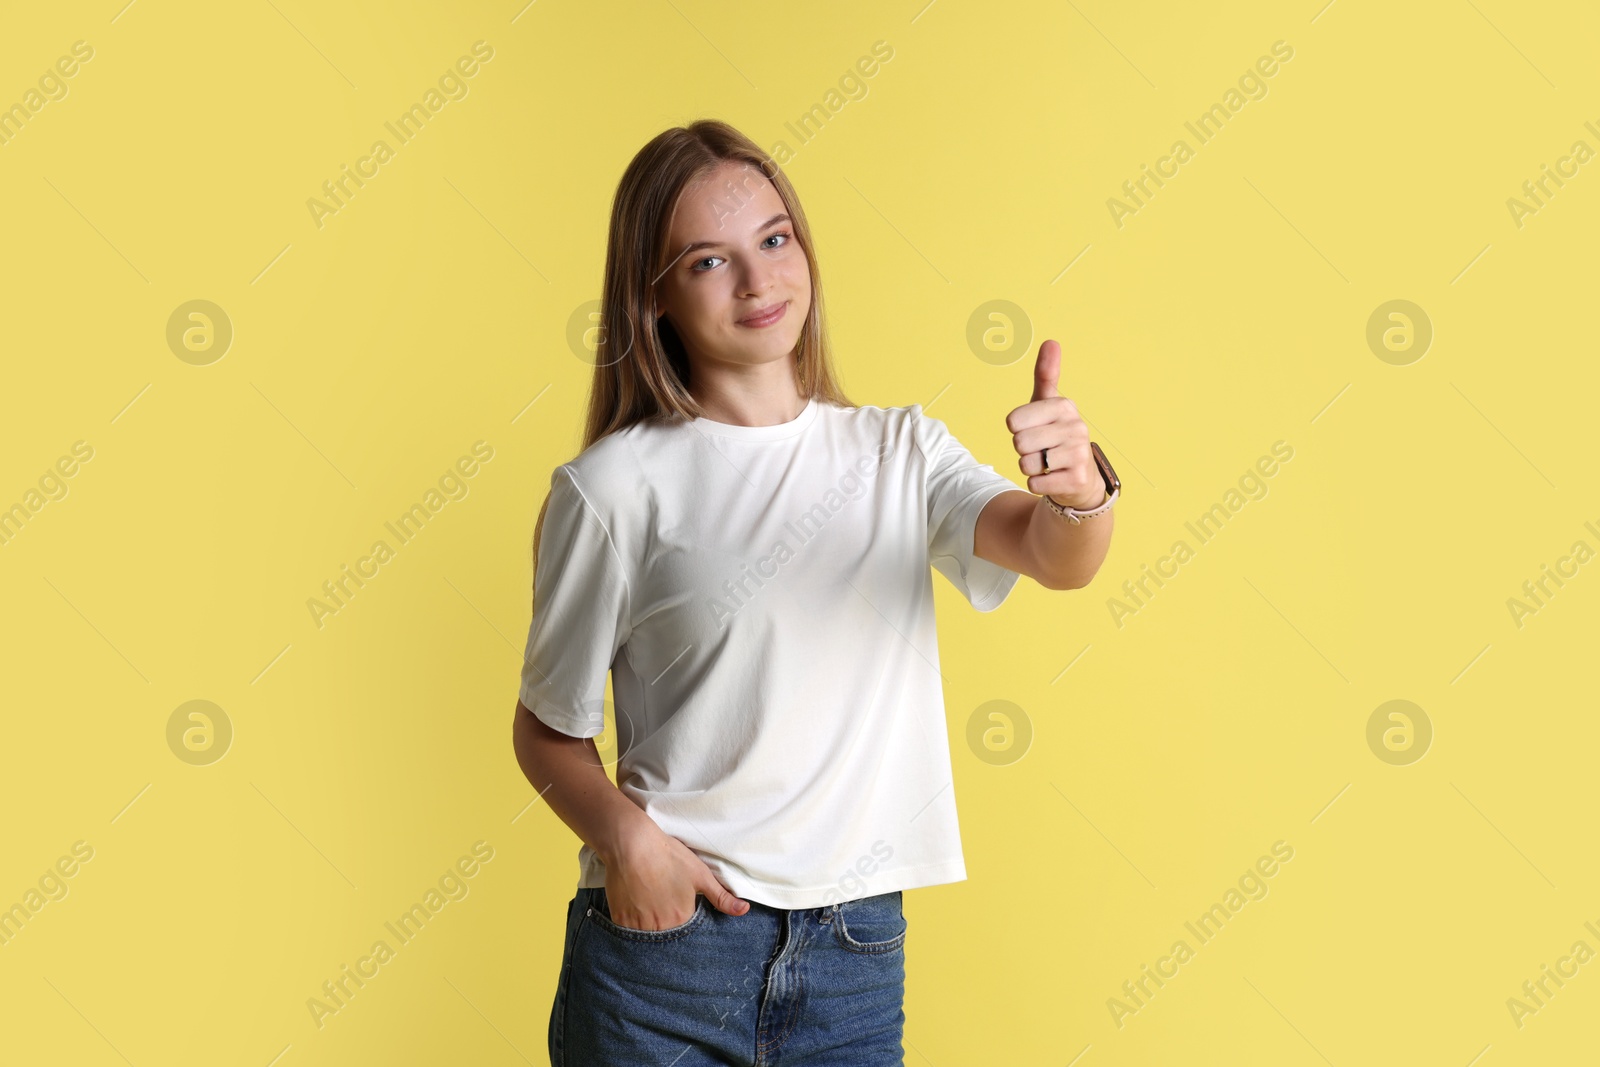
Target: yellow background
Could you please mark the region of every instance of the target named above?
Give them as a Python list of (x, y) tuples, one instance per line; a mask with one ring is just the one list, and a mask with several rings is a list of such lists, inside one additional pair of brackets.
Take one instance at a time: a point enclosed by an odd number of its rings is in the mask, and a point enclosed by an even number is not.
[[(509, 730), (529, 606), (531, 529), (552, 468), (575, 453), (591, 369), (566, 341), (573, 312), (598, 297), (610, 198), (628, 158), (659, 129), (709, 115), (798, 150), (788, 168), (815, 227), (838, 366), (855, 403), (926, 404), (982, 459), (1021, 482), (1004, 417), (1030, 397), (1033, 354), (1046, 336), (1064, 343), (1063, 381), (1125, 481), (1110, 557), (1089, 589), (1052, 593), (1024, 580), (1001, 611), (980, 616), (937, 577), (950, 729), (970, 879), (909, 894), (907, 1064), (1562, 1064), (1593, 1054), (1600, 962), (1591, 961), (1520, 1028), (1505, 1003), (1600, 923), (1592, 656), (1600, 575), (1590, 562), (1519, 629), (1506, 602), (1600, 523), (1593, 458), (1595, 249), (1600, 163), (1591, 162), (1519, 229), (1505, 203), (1600, 122), (1595, 11), (1575, 3), (1117, 5), (822, 4), (792, 11), (734, 3), (223, 4), (108, 1), (19, 7), (0, 36), (0, 104), (18, 100), (79, 39), (95, 54), (0, 152), (5, 241), (0, 506), (11, 506), (80, 439), (95, 453), (0, 551), (6, 651), (0, 906), (17, 901), (80, 839), (95, 854), (0, 952), (4, 1062), (98, 1064), (541, 1063), (578, 842), (532, 794), (512, 755)], [(495, 850), (469, 887), (319, 1030), (305, 1004), (480, 839)], [(495, 451), (454, 501), (320, 629), (305, 605), (480, 439)], [(453, 100), (320, 230), (305, 205), (479, 39), (495, 52)], [(1280, 839), (1295, 851), (1254, 900), (1120, 1028), (1106, 1005)], [(195, 367), (167, 347), (167, 319), (194, 298), (219, 304), (235, 330), (223, 359)], [(1368, 717), (1393, 698), (1422, 707), (1435, 735), (1422, 760), (1391, 766), (1367, 747)], [(215, 702), (235, 731), (224, 759), (193, 767), (167, 747), (168, 719), (191, 699)], [(1367, 347), (1368, 317), (1395, 298), (1424, 308), (1435, 334), (1423, 358), (1397, 367)], [(1295, 454), (1209, 544), (1184, 530), (1281, 439)], [(1295, 52), (1208, 145), (1184, 130), (1281, 39)], [(997, 298), (1025, 309), (1029, 342), (999, 367), (967, 347), (969, 316)], [(1032, 747), (996, 766), (966, 743), (969, 716), (992, 699), (1020, 707)], [(809, 144), (786, 130), (882, 39), (895, 53)], [(1196, 156), (1120, 229), (1106, 203), (1182, 136)], [(1122, 627), (1106, 603), (1183, 537), (1196, 554)]]

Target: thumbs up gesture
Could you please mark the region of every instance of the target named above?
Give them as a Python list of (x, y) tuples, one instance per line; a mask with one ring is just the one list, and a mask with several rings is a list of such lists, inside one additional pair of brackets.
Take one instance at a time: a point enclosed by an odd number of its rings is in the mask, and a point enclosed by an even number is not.
[(1105, 482), (1091, 453), (1089, 430), (1072, 400), (1059, 394), (1061, 347), (1053, 338), (1043, 341), (1036, 361), (1033, 393), (1029, 402), (1012, 410), (1006, 420), (1019, 456), (1019, 469), (1026, 475), (1029, 492), (1048, 495), (1061, 505), (1087, 511), (1100, 505), (1106, 498)]

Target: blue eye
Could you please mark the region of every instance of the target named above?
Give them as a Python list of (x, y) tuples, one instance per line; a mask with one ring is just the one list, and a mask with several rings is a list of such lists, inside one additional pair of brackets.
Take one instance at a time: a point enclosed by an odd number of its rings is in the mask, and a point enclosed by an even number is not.
[[(767, 242), (783, 238), (786, 245), (793, 235), (785, 231), (772, 234), (761, 243), (764, 250), (773, 250), (784, 245), (768, 245)], [(713, 256), (708, 256), (692, 264), (690, 268), (692, 272), (704, 273), (713, 268), (703, 266), (715, 260), (721, 260), (723, 257)]]

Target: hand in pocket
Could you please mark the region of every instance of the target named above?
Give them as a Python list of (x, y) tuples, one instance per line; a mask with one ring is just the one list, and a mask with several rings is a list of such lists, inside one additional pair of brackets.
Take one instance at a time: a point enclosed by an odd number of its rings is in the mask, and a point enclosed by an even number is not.
[(605, 893), (612, 922), (621, 927), (643, 931), (659, 931), (687, 923), (696, 911), (696, 894), (703, 894), (712, 905), (728, 915), (743, 915), (750, 909), (748, 903), (735, 896), (688, 846), (653, 825), (641, 835), (628, 841), (619, 852), (614, 865), (606, 869)]

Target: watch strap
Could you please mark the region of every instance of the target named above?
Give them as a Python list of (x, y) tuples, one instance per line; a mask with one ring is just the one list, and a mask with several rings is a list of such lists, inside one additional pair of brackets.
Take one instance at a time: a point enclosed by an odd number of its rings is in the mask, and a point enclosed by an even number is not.
[(1084, 519), (1095, 517), (1110, 510), (1120, 494), (1120, 487), (1109, 492), (1105, 500), (1095, 508), (1087, 510), (1081, 510), (1062, 505), (1045, 493), (1044, 498), (1048, 506), (1057, 514), (1073, 524), (1078, 524)]

